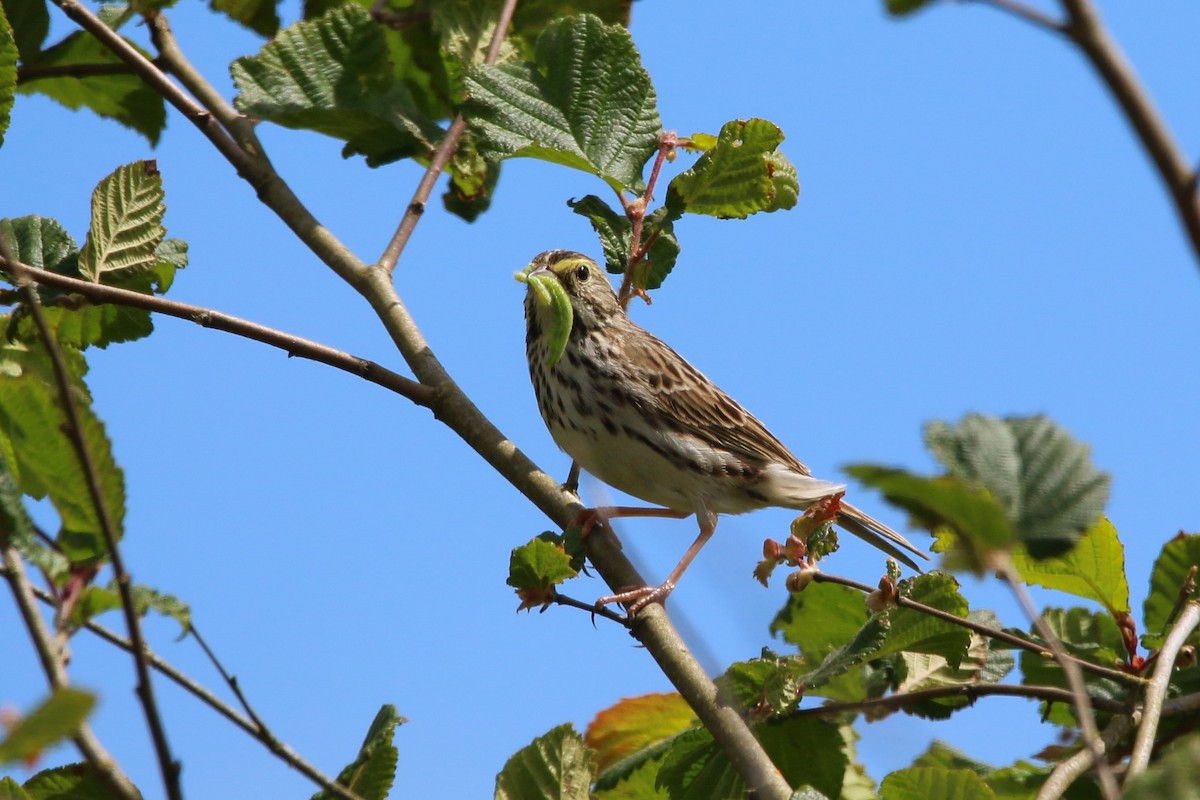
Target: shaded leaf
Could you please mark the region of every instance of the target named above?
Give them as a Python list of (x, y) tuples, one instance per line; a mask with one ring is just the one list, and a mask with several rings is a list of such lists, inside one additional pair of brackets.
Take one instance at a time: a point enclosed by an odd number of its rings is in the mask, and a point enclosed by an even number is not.
[[(432, 25), (438, 35), (439, 47), (444, 60), (452, 98), (456, 104), (464, 100), (466, 75), (477, 65), (483, 64), (499, 17), (500, 4), (484, 3), (477, 0), (440, 0), (432, 5)], [(511, 37), (505, 37), (496, 63), (503, 63), (518, 59), (518, 52)]]
[(347, 142), (342, 156), (363, 155), (370, 167), (428, 152), (443, 131), (420, 112), (409, 89), (395, 78), (384, 33), (363, 7), (352, 3), (336, 7), (317, 19), (299, 22), (282, 31), (256, 55), (237, 59), (230, 68), (239, 92), (234, 104), (245, 113), (286, 127), (315, 131)]
[(795, 205), (799, 191), (795, 168), (777, 148), (784, 138), (782, 131), (771, 122), (759, 119), (730, 121), (724, 125), (714, 144), (703, 153), (694, 166), (673, 178), (668, 188), (668, 205), (688, 212), (727, 218), (744, 218), (755, 213), (789, 209)]
[(86, 762), (66, 765), (41, 771), (26, 781), (23, 788), (34, 800), (105, 800), (112, 797), (112, 789), (108, 781)]
[(1064, 554), (1100, 516), (1108, 497), (1110, 477), (1091, 464), (1089, 447), (1076, 441), (1058, 425), (1043, 416), (998, 418), (974, 414), (966, 416), (955, 428), (939, 421), (926, 426), (927, 445), (954, 477), (985, 489), (1003, 508), (1017, 536), (1034, 559)]
[(996, 795), (976, 773), (968, 769), (949, 769), (941, 767), (913, 767), (894, 772), (885, 777), (879, 790), (882, 800), (927, 800), (932, 797), (941, 800), (992, 800)]
[[(75, 242), (68, 232), (54, 219), (32, 215), (20, 217), (0, 219), (0, 230), (17, 260), (27, 265), (40, 269), (78, 277), (77, 258), (78, 249)], [(6, 274), (0, 274), (0, 279), (11, 282)]]
[[(144, 136), (152, 145), (156, 145), (166, 123), (164, 100), (139, 78), (131, 74), (92, 75), (84, 77), (62, 76), (38, 78), (22, 82), (18, 90), (23, 93), (41, 93), (73, 110), (87, 108), (102, 117), (110, 118)], [(106, 47), (88, 33), (78, 31), (68, 35), (60, 42), (24, 62), (24, 67), (63, 67), (88, 64), (117, 64), (121, 61)]]
[(641, 190), (643, 165), (657, 147), (661, 126), (653, 87), (627, 30), (605, 25), (599, 18), (585, 14), (559, 19), (547, 26), (537, 42), (534, 61), (475, 68), (466, 80), (470, 97), (466, 107), (468, 118), (485, 144), (484, 155), (491, 159), (531, 157), (575, 168), (599, 176), (616, 190)]
[[(391, 790), (395, 775), (398, 752), (392, 741), (396, 727), (406, 721), (392, 705), (383, 705), (372, 723), (356, 758), (338, 774), (337, 782), (364, 800), (385, 800)], [(312, 796), (312, 800), (332, 800), (338, 796), (327, 790), (322, 790)]]
[(897, 16), (903, 16), (917, 11), (936, 1), (934, 0), (884, 0), (884, 4), (889, 14)]
[(1200, 734), (1192, 734), (1172, 744), (1145, 772), (1126, 783), (1122, 795), (1123, 800), (1161, 800), (1165, 798), (1172, 800), (1200, 800), (1200, 783), (1196, 781), (1197, 767), (1200, 762)]
[[(1200, 534), (1181, 534), (1166, 543), (1155, 562), (1150, 579), (1150, 590), (1144, 602), (1144, 621), (1146, 632), (1142, 640), (1148, 648), (1155, 649), (1160, 648), (1167, 632), (1168, 620), (1180, 597), (1180, 593), (1184, 589), (1189, 572), (1193, 566), (1200, 566)], [(1188, 641), (1195, 643), (1200, 640), (1194, 632)]]
[(281, 23), (276, 7), (278, 0), (210, 0), (209, 7), (213, 10), (223, 13), (230, 18), (260, 35), (266, 37), (273, 36), (278, 30)]
[(17, 77), (18, 45), (6, 14), (5, 6), (0, 3), (0, 145), (3, 144), (5, 134), (9, 126), (11, 110), (14, 102)]
[[(994, 648), (990, 638), (972, 632), (966, 654), (955, 667), (942, 656), (917, 653), (904, 653), (905, 671), (904, 678), (896, 689), (897, 694), (912, 692), (939, 687), (997, 683), (1011, 671), (1016, 661), (1008, 650)], [(927, 719), (946, 719), (955, 711), (968, 706), (970, 701), (967, 697), (959, 695), (926, 700), (905, 705), (902, 711)], [(970, 613), (969, 618), (995, 628), (999, 626), (994, 614), (988, 610)]]
[(14, 40), (19, 52), (20, 61), (26, 63), (37, 56), (49, 31), (50, 22), (47, 4), (43, 2), (27, 2), (23, 0), (1, 0), (0, 5), (13, 33)]
[[(897, 607), (886, 612), (890, 622), (890, 631), (878, 654), (880, 656), (902, 652), (923, 653), (941, 657), (953, 668), (957, 668), (969, 645), (971, 634), (967, 629), (911, 608)], [(901, 593), (909, 599), (966, 618), (969, 609), (967, 602), (958, 589), (958, 583), (952, 576), (942, 573), (932, 572), (901, 582)]]
[(0, 763), (11, 763), (31, 760), (48, 748), (75, 735), (83, 724), (96, 702), (95, 695), (70, 687), (62, 687), (54, 691), (50, 697), (8, 729), (7, 736), (0, 744)]
[(658, 693), (623, 699), (615, 705), (598, 713), (588, 726), (583, 740), (594, 752), (597, 772), (605, 772), (619, 761), (651, 746), (673, 737), (695, 724), (695, 714), (678, 693)]
[(587, 800), (594, 773), (592, 754), (570, 724), (565, 724), (536, 739), (511, 757), (496, 778), (495, 800), (521, 800), (537, 798), (548, 800)]
[[(191, 616), (190, 606), (175, 596), (144, 585), (132, 585), (130, 589), (136, 612), (141, 616), (145, 616), (148, 612), (153, 611), (176, 621), (181, 625), (179, 639), (185, 638), (191, 628)], [(109, 590), (115, 592), (117, 588), (115, 582), (109, 584)]]

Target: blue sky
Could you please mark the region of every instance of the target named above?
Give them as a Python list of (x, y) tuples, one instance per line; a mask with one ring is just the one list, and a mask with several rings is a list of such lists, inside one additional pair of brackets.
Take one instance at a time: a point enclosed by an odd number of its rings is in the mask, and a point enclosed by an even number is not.
[[(879, 3), (700, 3), (635, 3), (632, 32), (657, 89), (663, 123), (685, 135), (753, 115), (779, 123), (803, 190), (796, 210), (738, 222), (690, 217), (677, 225), (683, 254), (653, 306), (633, 314), (765, 421), (819, 476), (839, 480), (844, 464), (868, 461), (932, 470), (920, 438), (923, 423), (976, 411), (999, 415), (1046, 413), (1093, 447), (1094, 462), (1115, 475), (1109, 513), (1123, 539), (1137, 616), (1160, 544), (1180, 529), (1198, 530), (1200, 273), (1148, 161), (1084, 60), (1063, 42), (981, 5), (944, 4), (904, 22), (885, 18)], [(547, 520), (426, 411), (348, 375), (175, 319), (159, 319), (151, 339), (93, 354), (89, 382), (127, 478), (126, 554), (134, 578), (190, 602), (196, 623), (277, 735), (331, 775), (353, 756), (377, 708), (391, 702), (411, 721), (396, 734), (400, 757), (396, 796), (487, 797), (508, 755), (563, 720), (583, 728), (596, 712), (624, 697), (671, 688), (625, 631), (568, 610), (520, 616), (505, 580), (509, 550), (548, 527)], [(259, 321), (405, 370), (364, 303), (304, 250), (188, 123), (175, 114), (157, 151), (129, 132), (34, 97), (19, 97), (0, 157), (0, 216), (53, 215), (82, 241), (92, 185), (122, 163), (156, 157), (166, 185), (169, 234), (191, 242), (191, 262), (169, 296)], [(524, 365), (522, 289), (510, 276), (540, 250), (564, 247), (600, 254), (589, 227), (564, 201), (605, 190), (595, 178), (533, 162), (507, 162), (492, 211), (470, 226), (433, 207), (395, 272), (399, 291), (447, 368), (496, 424), (552, 475), (568, 469), (539, 419)], [(764, 538), (782, 536), (791, 514), (775, 509), (721, 520), (717, 533), (671, 598), (670, 609), (712, 673), (773, 643), (766, 627), (786, 597), (781, 582), (765, 590), (749, 577)], [(261, 126), (273, 162), (318, 217), (366, 261), (381, 253), (421, 173), (411, 163), (370, 170), (323, 137)], [(309, 784), (189, 697), (159, 681), (167, 729), (191, 797), (307, 797)], [(993, 698), (938, 725), (899, 715), (861, 728), (860, 755), (876, 779), (908, 763), (936, 736), (995, 764), (1030, 756), (1053, 738), (1032, 702)], [(1175, 0), (1144, 8), (1105, 2), (1101, 10), (1194, 162), (1200, 137), (1193, 54), (1181, 32), (1200, 29), (1200, 7)], [(161, 792), (127, 657), (81, 634), (73, 643), (72, 680), (102, 694), (94, 727), (149, 798)], [(183, 49), (229, 96), (228, 61), (259, 48), (259, 39), (187, 2), (169, 12)], [(619, 530), (646, 575), (664, 576), (695, 534), (692, 521), (630, 520)], [(7, 647), (0, 705), (27, 709), (46, 691), (31, 649)], [(156, 620), (147, 625), (154, 649), (189, 674), (228, 696), (192, 641), (174, 642), (175, 624)], [(848, 540), (825, 569), (873, 583), (883, 561), (869, 548)], [(994, 608), (1008, 625), (1028, 624), (995, 582), (964, 580), (973, 608)], [(871, 493), (852, 485), (852, 501), (899, 527), (905, 520)], [(24, 639), (11, 603), (0, 614), (3, 641)], [(585, 600), (605, 593), (600, 581), (581, 578), (566, 590)], [(1039, 593), (1043, 603), (1072, 604), (1072, 599)]]

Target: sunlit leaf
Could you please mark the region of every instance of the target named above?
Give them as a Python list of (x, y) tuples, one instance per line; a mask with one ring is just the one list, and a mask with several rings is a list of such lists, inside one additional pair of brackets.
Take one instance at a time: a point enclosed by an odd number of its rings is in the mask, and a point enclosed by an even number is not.
[[(385, 800), (390, 793), (395, 776), (398, 754), (393, 739), (396, 727), (407, 721), (399, 715), (394, 706), (384, 705), (374, 718), (356, 758), (340, 772), (336, 781), (364, 800)], [(332, 800), (339, 796), (328, 790), (322, 790), (312, 796), (312, 800)]]
[(495, 800), (524, 800), (531, 798), (550, 800), (588, 800), (590, 787), (594, 774), (593, 757), (583, 740), (570, 724), (557, 727), (512, 755), (496, 779)]

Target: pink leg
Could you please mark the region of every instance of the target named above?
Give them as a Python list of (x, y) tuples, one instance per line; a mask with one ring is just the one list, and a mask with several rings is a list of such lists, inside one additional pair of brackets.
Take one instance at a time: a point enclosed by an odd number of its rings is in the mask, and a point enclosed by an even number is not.
[(596, 524), (606, 522), (612, 519), (631, 517), (645, 517), (681, 519), (690, 516), (690, 512), (678, 512), (667, 508), (645, 507), (608, 506), (584, 509), (577, 516), (573, 523), (582, 527), (581, 537), (585, 539)]
[(662, 602), (671, 594), (682, 575), (715, 531), (716, 516), (706, 512), (701, 519), (701, 529), (698, 536), (663, 583), (657, 587), (641, 587), (599, 598), (595, 605), (599, 607), (613, 603), (626, 604), (630, 616), (635, 615), (648, 604), (655, 602)]

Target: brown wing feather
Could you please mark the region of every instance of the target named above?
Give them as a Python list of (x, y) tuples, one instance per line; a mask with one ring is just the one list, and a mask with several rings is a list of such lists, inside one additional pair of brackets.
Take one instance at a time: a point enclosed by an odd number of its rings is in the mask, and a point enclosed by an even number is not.
[(810, 472), (762, 423), (661, 340), (639, 327), (636, 335), (623, 336), (625, 366), (640, 373), (638, 384), (650, 386), (653, 390), (642, 401), (656, 405), (659, 411), (679, 424), (680, 428), (717, 448), (726, 449), (753, 460), (780, 462), (807, 476)]

